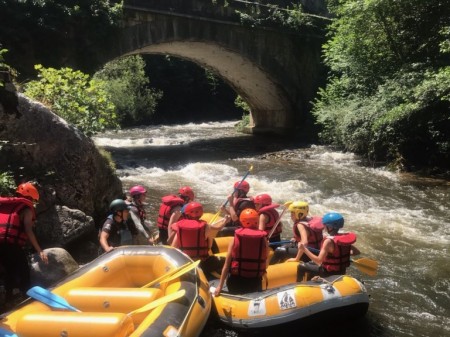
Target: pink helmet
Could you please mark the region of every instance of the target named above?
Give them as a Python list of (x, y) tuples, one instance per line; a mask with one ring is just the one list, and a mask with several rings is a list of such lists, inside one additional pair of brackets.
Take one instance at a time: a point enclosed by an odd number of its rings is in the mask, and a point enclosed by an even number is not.
[(129, 192), (132, 197), (134, 196), (143, 194), (147, 192), (145, 188), (141, 185), (137, 185), (132, 187), (131, 187)]
[(179, 195), (182, 197), (188, 197), (191, 201), (194, 200), (195, 195), (191, 187), (187, 186), (186, 186), (179, 188)]
[(272, 198), (267, 194), (260, 194), (256, 196), (255, 195), (254, 202), (256, 204), (261, 204), (264, 206), (271, 205), (272, 203)]
[(195, 218), (200, 218), (203, 214), (203, 205), (197, 202), (190, 202), (185, 206), (184, 213), (190, 217)]
[(235, 190), (240, 190), (246, 193), (248, 193), (250, 189), (250, 186), (248, 182), (244, 181), (237, 181), (239, 182), (235, 182), (234, 187)]

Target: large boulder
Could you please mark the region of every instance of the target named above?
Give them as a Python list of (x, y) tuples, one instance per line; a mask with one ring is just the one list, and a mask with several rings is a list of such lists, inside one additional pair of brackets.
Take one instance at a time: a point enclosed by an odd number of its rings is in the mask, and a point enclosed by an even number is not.
[(18, 183), (22, 180), (32, 180), (37, 182), (41, 198), (37, 207), (37, 219), (36, 223), (38, 240), (46, 247), (62, 247), (94, 231), (94, 223), (103, 219), (110, 203), (113, 199), (123, 196), (122, 185), (108, 159), (100, 153), (92, 140), (41, 104), (31, 100), (22, 95), (0, 87), (0, 158), (0, 172), (12, 171)]

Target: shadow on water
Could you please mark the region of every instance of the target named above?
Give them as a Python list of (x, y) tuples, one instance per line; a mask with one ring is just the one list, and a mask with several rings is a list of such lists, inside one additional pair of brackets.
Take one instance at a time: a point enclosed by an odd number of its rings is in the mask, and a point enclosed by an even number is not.
[(150, 167), (159, 167), (165, 169), (169, 169), (193, 162), (206, 162), (226, 160), (244, 157), (252, 157), (262, 155), (268, 153), (289, 149), (298, 148), (304, 145), (282, 137), (268, 137), (245, 135), (243, 136), (228, 138), (222, 138), (194, 141), (187, 144), (164, 146), (130, 147), (128, 148), (124, 147), (118, 148), (105, 146), (105, 149), (112, 153), (113, 157), (115, 158), (125, 166), (135, 167), (139, 166)]
[(311, 317), (303, 319), (299, 321), (276, 326), (249, 330), (235, 330), (225, 325), (212, 313), (200, 337), (261, 337), (284, 336), (307, 337), (381, 337), (393, 337), (387, 330), (382, 327), (379, 320), (374, 315), (369, 312), (365, 317), (349, 318), (344, 319), (338, 315), (325, 317)]

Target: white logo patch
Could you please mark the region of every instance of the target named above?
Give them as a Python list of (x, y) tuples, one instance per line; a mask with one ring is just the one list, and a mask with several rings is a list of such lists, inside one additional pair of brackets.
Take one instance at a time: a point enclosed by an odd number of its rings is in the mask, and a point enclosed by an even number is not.
[(248, 316), (258, 316), (265, 315), (266, 313), (265, 299), (261, 299), (260, 300), (256, 299), (258, 300), (254, 300), (250, 301), (248, 309)]
[(278, 301), (279, 306), (281, 310), (285, 310), (298, 307), (297, 306), (295, 297), (295, 293), (293, 289), (290, 289), (285, 291), (277, 293)]

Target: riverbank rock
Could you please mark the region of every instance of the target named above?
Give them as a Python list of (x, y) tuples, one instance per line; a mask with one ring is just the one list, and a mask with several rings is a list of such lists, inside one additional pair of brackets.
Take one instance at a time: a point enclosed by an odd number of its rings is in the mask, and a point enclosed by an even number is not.
[(50, 248), (44, 250), (48, 257), (48, 264), (43, 263), (38, 255), (34, 254), (32, 259), (30, 275), (32, 285), (38, 285), (42, 287), (49, 287), (55, 284), (61, 280), (66, 276), (77, 270), (79, 266), (77, 262), (73, 258), (65, 249), (59, 248)]
[(37, 214), (36, 229), (38, 240), (43, 248), (50, 247), (62, 247), (77, 240), (95, 230), (94, 221), (102, 222), (111, 201), (123, 195), (121, 180), (116, 176), (112, 163), (98, 150), (93, 141), (43, 105), (11, 91), (10, 87), (0, 87), (0, 144), (0, 172), (11, 171), (17, 183), (33, 180), (37, 183), (40, 194), (40, 199), (36, 209)]

